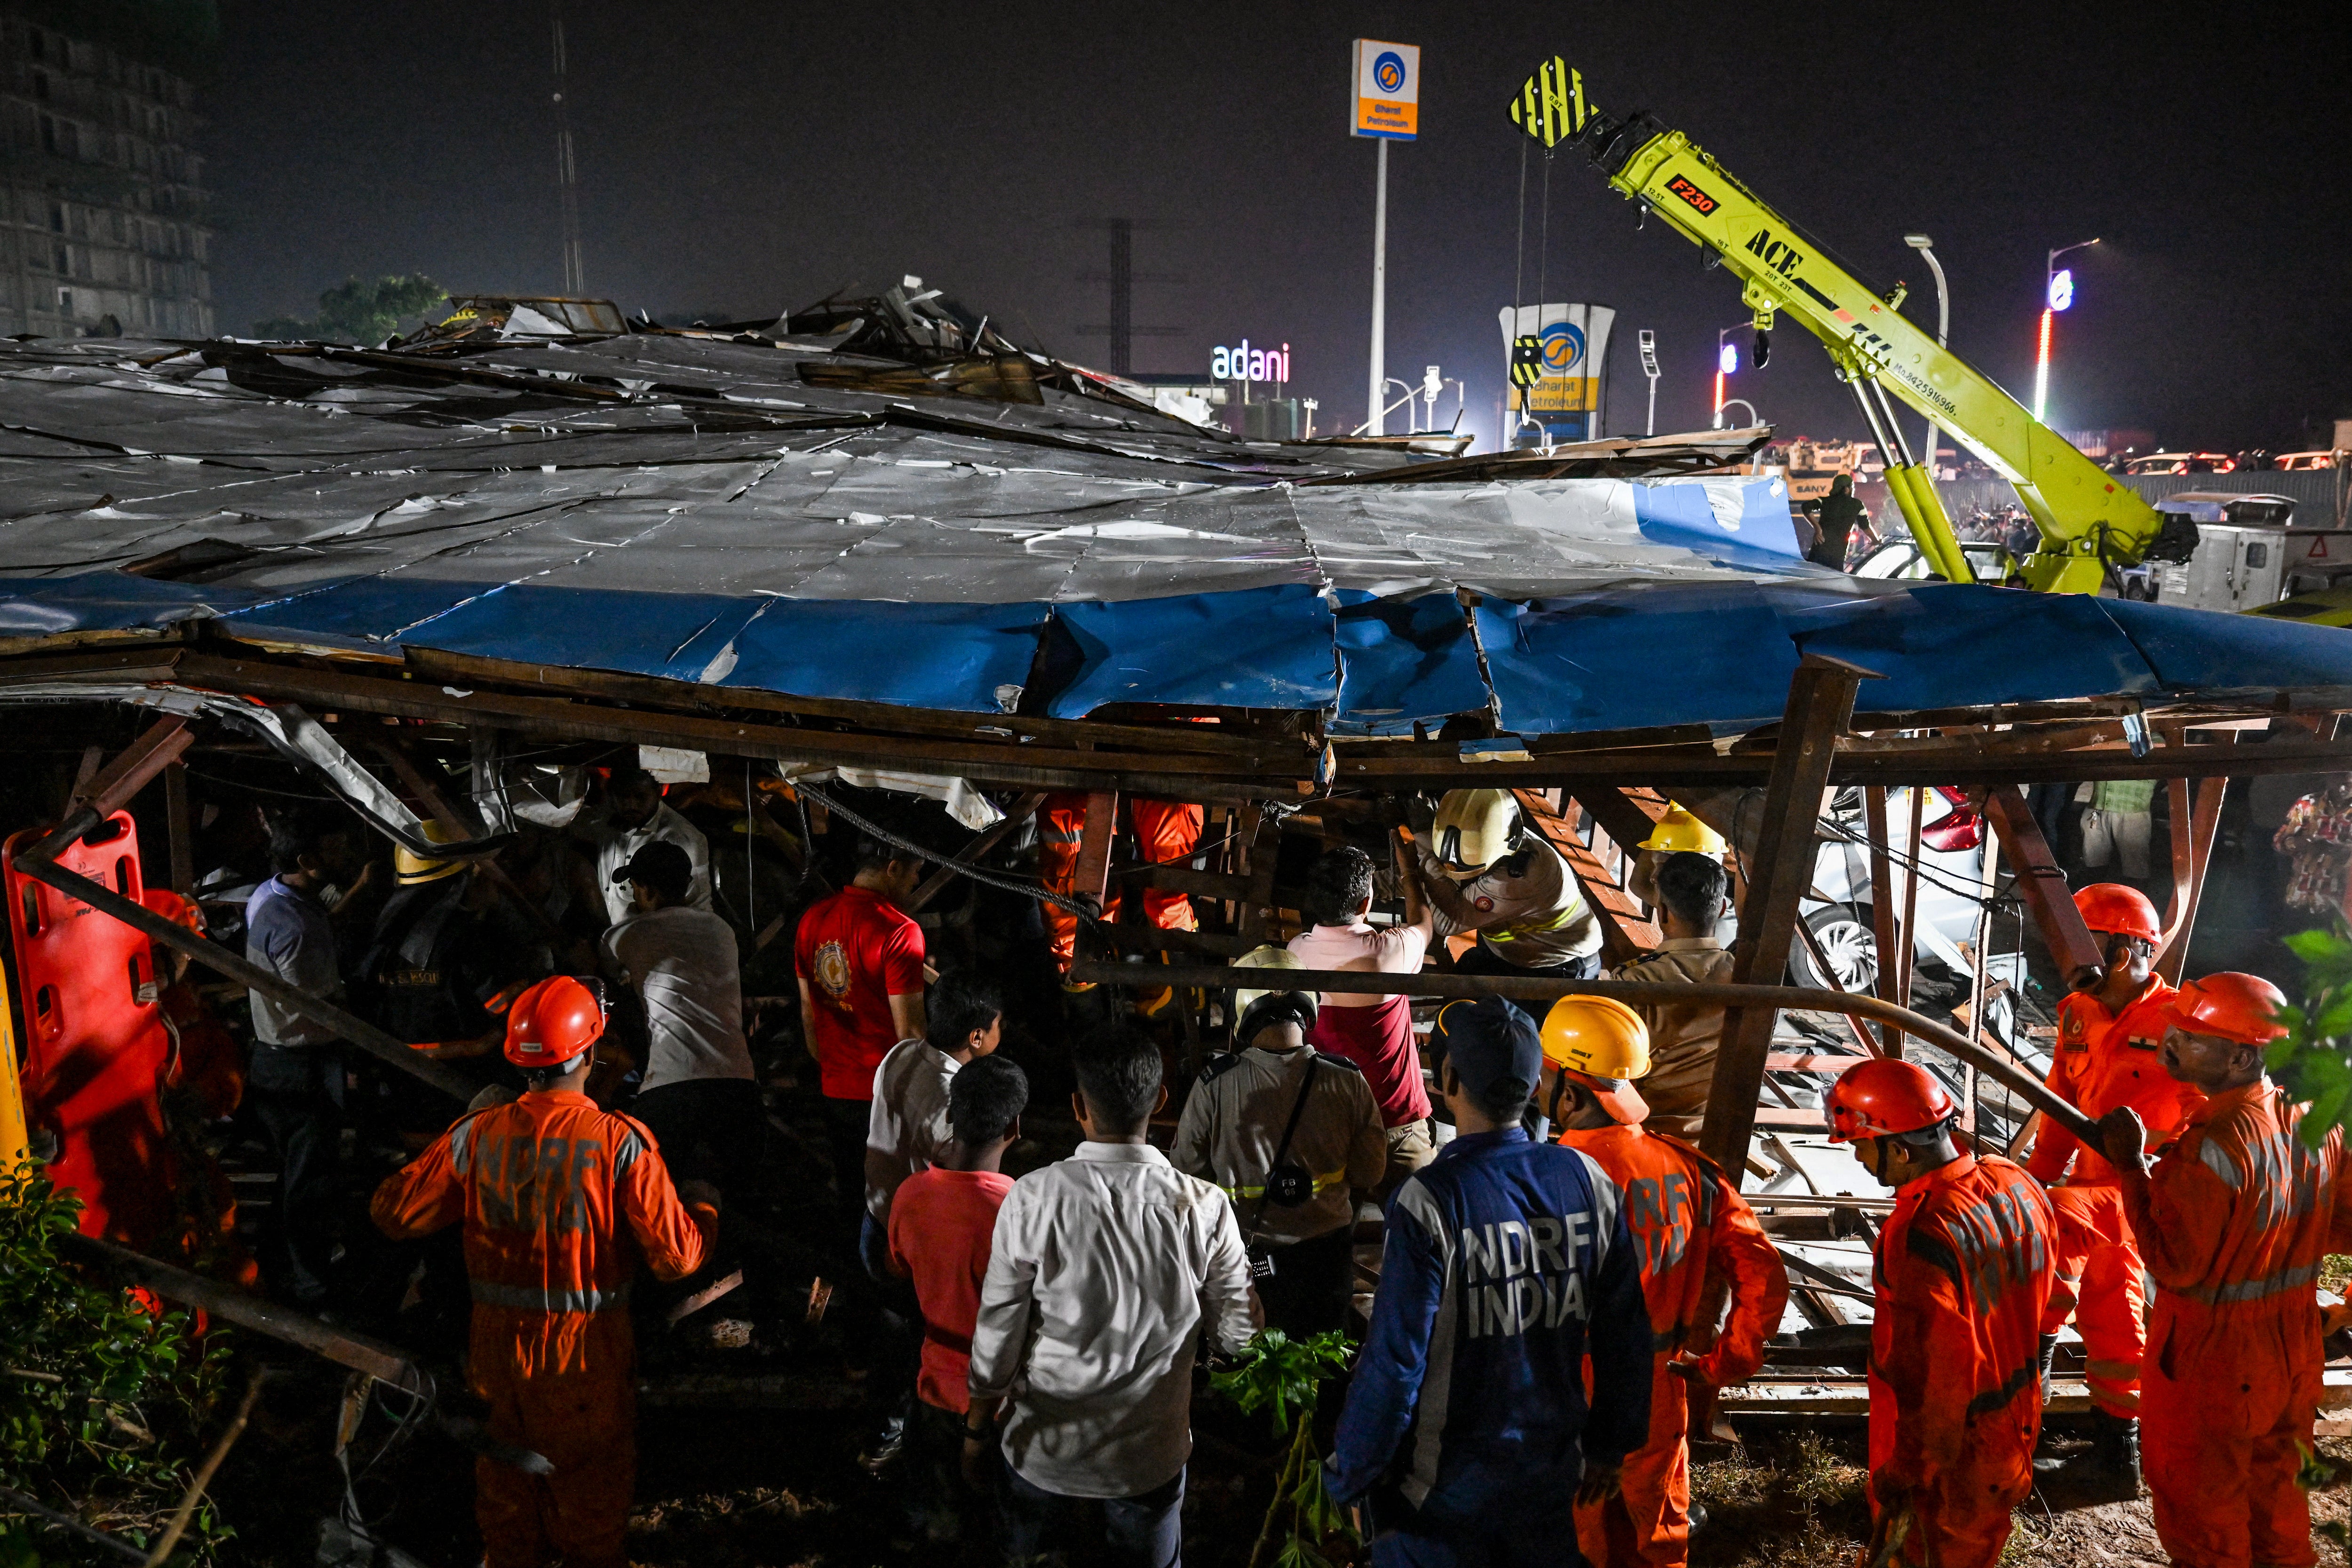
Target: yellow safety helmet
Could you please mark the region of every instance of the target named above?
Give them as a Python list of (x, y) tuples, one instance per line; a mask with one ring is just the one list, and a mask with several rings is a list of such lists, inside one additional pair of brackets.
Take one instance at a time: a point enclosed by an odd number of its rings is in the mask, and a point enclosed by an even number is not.
[(1511, 792), (1500, 789), (1451, 789), (1441, 800), (1433, 826), (1435, 855), (1452, 875), (1471, 875), (1481, 872), (1510, 852), (1519, 808)]
[[(1264, 945), (1234, 959), (1234, 967), (1300, 970), (1305, 967), (1298, 957), (1281, 946)], [(1234, 996), (1235, 1016), (1245, 1013), (1252, 1005), (1265, 997), (1295, 988), (1284, 986), (1259, 989), (1236, 989)]]
[[(1320, 1007), (1316, 994), (1286, 987), (1263, 989), (1235, 988), (1233, 1046), (1239, 1051), (1251, 1043), (1265, 1021), (1285, 1014), (1294, 1019), (1304, 1031), (1312, 1031)], [(1307, 967), (1299, 958), (1285, 948), (1267, 944), (1234, 959), (1234, 967), (1297, 970)]]
[[(433, 883), (458, 873), (467, 868), (467, 861), (454, 859), (430, 859), (418, 855), (402, 844), (395, 844), (394, 860), (396, 883), (401, 886), (414, 886)], [(438, 820), (426, 820), (420, 823), (424, 836), (428, 841), (438, 844), (455, 841), (456, 838)]]
[(1545, 1061), (1591, 1090), (1612, 1118), (1623, 1124), (1638, 1124), (1647, 1116), (1648, 1107), (1630, 1082), (1646, 1074), (1652, 1066), (1647, 1026), (1634, 1009), (1612, 997), (1572, 995), (1558, 998), (1546, 1017), (1539, 1035)]
[(1667, 810), (1654, 824), (1649, 835), (1637, 847), (1643, 851), (1689, 852), (1718, 856), (1726, 851), (1726, 841), (1718, 832), (1677, 803), (1669, 801)]

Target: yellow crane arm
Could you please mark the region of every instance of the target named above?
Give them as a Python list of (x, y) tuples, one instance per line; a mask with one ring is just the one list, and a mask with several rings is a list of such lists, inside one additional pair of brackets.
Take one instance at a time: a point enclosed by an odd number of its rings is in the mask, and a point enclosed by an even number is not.
[(1708, 252), (1708, 260), (1736, 276), (1759, 331), (1787, 313), (1822, 341), (1852, 392), (1885, 457), (1887, 486), (1929, 562), (1949, 581), (1975, 580), (1927, 474), (1912, 455), (1889, 398), (1927, 416), (2011, 483), (2041, 532), (2041, 544), (2022, 566), (2028, 586), (2044, 591), (2096, 592), (2111, 566), (2187, 559), (2197, 537), (2189, 519), (2161, 514), (2046, 426), (1993, 382), (1900, 315), (1901, 289), (1882, 299), (1680, 131), (1666, 130), (1646, 113), (1612, 118), (1586, 101), (1580, 74), (1557, 57), (1543, 64), (1509, 106), (1511, 120), (1549, 150), (1563, 141), (1583, 145), (1613, 188)]

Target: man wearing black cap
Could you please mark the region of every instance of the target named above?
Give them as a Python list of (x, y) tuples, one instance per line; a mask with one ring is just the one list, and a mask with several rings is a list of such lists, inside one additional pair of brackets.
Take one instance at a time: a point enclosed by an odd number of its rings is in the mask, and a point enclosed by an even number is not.
[[(1391, 1197), (1380, 1292), (1326, 1475), (1330, 1496), (1341, 1508), (1369, 1502), (1375, 1565), (1553, 1564), (1574, 1534), (1573, 1504), (1613, 1495), (1625, 1458), (1647, 1440), (1654, 1336), (1620, 1189), (1593, 1159), (1573, 1149), (1529, 1142), (1519, 1122), (1541, 1073), (1542, 1051), (1534, 1021), (1498, 998), (1450, 1003), (1440, 1013), (1430, 1042), (1458, 1135)], [(1589, 1351), (1593, 1389), (1588, 1408), (1581, 1373)]]
[(646, 843), (611, 874), (629, 894), (632, 913), (604, 935), (603, 949), (610, 963), (644, 998), (649, 1044), (640, 1088), (631, 1112), (654, 1133), (667, 1158), (681, 1170), (701, 1175), (696, 1147), (706, 1145), (716, 1158), (724, 1191), (740, 1201), (745, 1179), (755, 1167), (761, 1116), (756, 1082), (741, 1023), (741, 997), (735, 934), (721, 917), (690, 904), (695, 868), (686, 850), (658, 839)]
[[(1377, 1103), (1362, 1071), (1353, 1062), (1308, 1048), (1319, 1005), (1314, 993), (1278, 989), (1236, 992), (1235, 1051), (1211, 1061), (1187, 1098), (1168, 1157), (1176, 1169), (1216, 1183), (1227, 1193), (1240, 1219), (1267, 1323), (1297, 1338), (1344, 1326), (1353, 1293), (1353, 1189), (1372, 1190), (1386, 1168), (1388, 1143)], [(1243, 959), (1245, 967), (1299, 967), (1295, 956), (1270, 946)]]

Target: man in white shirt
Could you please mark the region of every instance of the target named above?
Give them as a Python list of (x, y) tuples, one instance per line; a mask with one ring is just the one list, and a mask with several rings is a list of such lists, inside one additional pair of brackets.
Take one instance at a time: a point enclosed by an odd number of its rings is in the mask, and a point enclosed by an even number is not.
[(1145, 1140), (1150, 1118), (1166, 1101), (1160, 1054), (1150, 1040), (1114, 1027), (1084, 1040), (1071, 1055), (1078, 1089), (1072, 1104), (1085, 1140), (1073, 1156), (1017, 1181), (998, 1214), (971, 1344), (965, 1471), (977, 1483), (988, 1445), (996, 1440), (1007, 1465), (1003, 1498), (1007, 1558), (1018, 1562), (1056, 1550), (1126, 1568), (1179, 1568), (1181, 1513), (1190, 1448), (1189, 1409), (1195, 1344), (1205, 1321), (1225, 1349), (1240, 1349), (1262, 1322), (1238, 1226), (1226, 1196), (1212, 1184), (1180, 1173)]
[(643, 768), (614, 768), (607, 786), (607, 803), (602, 813), (583, 816), (573, 831), (595, 847), (594, 883), (602, 892), (609, 923), (618, 923), (632, 915), (632, 905), (626, 881), (616, 874), (649, 842), (675, 843), (687, 856), (692, 872), (689, 888), (682, 902), (692, 908), (708, 912), (713, 906), (706, 835), (663, 800), (661, 784)]
[[(670, 1167), (687, 1176), (701, 1176), (713, 1162), (730, 1205), (747, 1195), (756, 1166), (762, 1122), (759, 1091), (741, 1023), (741, 998), (735, 935), (722, 918), (688, 902), (694, 868), (685, 850), (672, 842), (647, 842), (613, 873), (629, 895), (631, 914), (604, 935), (602, 946), (610, 969), (639, 993), (645, 1007), (649, 1041), (640, 1088), (629, 1112), (652, 1130)], [(698, 1155), (707, 1145), (712, 1160)]]
[(1003, 1008), (995, 988), (976, 974), (950, 970), (929, 989), (924, 1038), (901, 1040), (887, 1053), (876, 1072), (865, 1163), (866, 1228), (860, 1250), (871, 1271), (879, 1266), (878, 1278), (897, 1278), (887, 1270), (887, 1222), (892, 1195), (908, 1176), (935, 1164), (935, 1154), (954, 1139), (948, 1120), (949, 1092), (957, 1071), (972, 1061), (993, 1053), (1001, 1041)]

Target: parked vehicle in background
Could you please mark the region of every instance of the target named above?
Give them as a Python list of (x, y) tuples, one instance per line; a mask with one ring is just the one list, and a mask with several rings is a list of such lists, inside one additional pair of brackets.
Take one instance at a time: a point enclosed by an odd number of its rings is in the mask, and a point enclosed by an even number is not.
[(2297, 501), (2283, 495), (2189, 490), (2156, 500), (2157, 510), (2185, 516), (2197, 526), (2200, 543), (2188, 562), (2121, 570), (2116, 586), (2118, 597), (2232, 612), (2256, 610), (2291, 597), (2352, 584), (2352, 530), (2294, 527)]
[(2282, 454), (2274, 461), (2273, 466), (2280, 471), (2296, 472), (2326, 470), (2343, 466), (2346, 454), (2337, 450), (2326, 449)]
[[(1959, 789), (1888, 790), (1888, 839), (1896, 849), (1891, 893), (1900, 912), (1911, 872), (1899, 862), (1907, 846), (1915, 801), (1923, 810), (1914, 953), (1918, 963), (1938, 964), (1955, 975), (1969, 974), (1973, 966), (1962, 945), (1975, 942), (1988, 828)], [(1837, 793), (1826, 816), (1813, 874), (1800, 910), (1840, 988), (1850, 992), (1872, 990), (1881, 966), (1874, 929), (1874, 900), (1862, 791), (1847, 787)], [(1790, 977), (1797, 985), (1824, 988), (1826, 977), (1801, 940), (1790, 952)], [(2012, 953), (1988, 955), (1988, 977), (2016, 982), (2022, 978), (2021, 956)], [(1989, 1011), (1987, 1024), (2007, 1038), (2006, 1019)]]
[[(1937, 575), (1916, 544), (1908, 538), (1890, 539), (1871, 549), (1853, 569), (1853, 576), (1867, 579), (1910, 581), (1928, 580)], [(2022, 585), (2016, 559), (2002, 542), (1962, 539), (1960, 544), (1979, 583), (2014, 587)]]
[(2233, 472), (2236, 467), (2236, 460), (2228, 454), (2207, 452), (2165, 452), (2129, 459), (2122, 471), (2128, 475), (2160, 475)]

